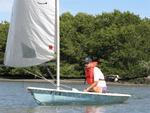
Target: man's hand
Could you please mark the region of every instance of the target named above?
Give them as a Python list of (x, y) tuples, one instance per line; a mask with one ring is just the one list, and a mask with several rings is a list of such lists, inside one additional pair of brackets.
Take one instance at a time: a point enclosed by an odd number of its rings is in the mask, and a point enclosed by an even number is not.
[(86, 89), (84, 89), (84, 92), (88, 92), (88, 90)]

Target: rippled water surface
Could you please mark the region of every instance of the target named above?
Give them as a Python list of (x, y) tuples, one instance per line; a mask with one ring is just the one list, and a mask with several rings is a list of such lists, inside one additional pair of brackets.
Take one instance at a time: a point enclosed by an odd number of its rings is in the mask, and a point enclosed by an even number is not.
[[(47, 83), (40, 83), (22, 82), (0, 82), (0, 113), (150, 113), (150, 86), (109, 86), (109, 91), (111, 92), (124, 93), (128, 93), (132, 95), (132, 96), (129, 100), (122, 104), (106, 105), (100, 106), (96, 105), (98, 106), (92, 105), (94, 106), (76, 105), (71, 105), (51, 106), (38, 106), (35, 102), (30, 94), (30, 93), (27, 92), (26, 87), (30, 86), (43, 87), (51, 87), (51, 85)], [(74, 84), (72, 85), (70, 84), (68, 85), (76, 88), (80, 90), (83, 90), (85, 86), (86, 85), (80, 84)]]

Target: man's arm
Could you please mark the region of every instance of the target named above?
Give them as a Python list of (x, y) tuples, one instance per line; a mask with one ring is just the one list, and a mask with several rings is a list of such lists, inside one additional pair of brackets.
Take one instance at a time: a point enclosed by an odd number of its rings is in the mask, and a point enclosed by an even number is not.
[(89, 86), (89, 87), (84, 90), (86, 92), (87, 92), (94, 88), (98, 83), (98, 81), (94, 81), (94, 83)]

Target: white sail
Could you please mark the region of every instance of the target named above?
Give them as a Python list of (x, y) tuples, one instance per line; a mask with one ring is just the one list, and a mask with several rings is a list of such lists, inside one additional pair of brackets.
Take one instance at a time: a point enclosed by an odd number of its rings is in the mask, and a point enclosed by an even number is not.
[(11, 23), (10, 26), (7, 42), (6, 50), (5, 55), (5, 62), (4, 60), (5, 65), (15, 67), (23, 67), (37, 65), (43, 63), (52, 59), (55, 57), (55, 52), (57, 49), (57, 91), (56, 89), (52, 89), (29, 87), (27, 88), (34, 98), (38, 104), (46, 105), (57, 104), (61, 105), (75, 103), (79, 103), (83, 104), (87, 103), (94, 104), (104, 104), (121, 103), (128, 99), (131, 96), (126, 94), (98, 93), (84, 92), (76, 90), (61, 90), (60, 87), (60, 71), (59, 67), (60, 63), (60, 59), (59, 54), (60, 54), (59, 45), (60, 42), (59, 37), (59, 0), (14, 0), (14, 4)]
[(56, 17), (55, 12), (56, 14), (55, 0), (14, 0), (11, 22), (7, 41), (4, 64), (8, 66), (15, 67), (24, 67), (36, 65), (46, 62), (54, 58), (55, 57), (56, 29)]

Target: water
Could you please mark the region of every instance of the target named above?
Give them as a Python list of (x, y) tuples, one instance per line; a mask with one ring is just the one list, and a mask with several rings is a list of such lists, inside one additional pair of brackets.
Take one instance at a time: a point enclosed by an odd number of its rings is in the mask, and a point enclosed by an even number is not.
[[(0, 82), (0, 113), (150, 113), (150, 86), (109, 86), (109, 88), (110, 92), (127, 93), (131, 94), (132, 96), (129, 100), (122, 104), (106, 105), (101, 106), (95, 105), (91, 106), (79, 105), (71, 105), (51, 106), (41, 106), (37, 105), (30, 94), (30, 93), (27, 92), (26, 87), (30, 86), (45, 87), (50, 87), (50, 85), (46, 83), (40, 83), (20, 82)], [(74, 85), (69, 84), (69, 86), (72, 86), (80, 90), (84, 88), (85, 86), (81, 84), (72, 84)]]

